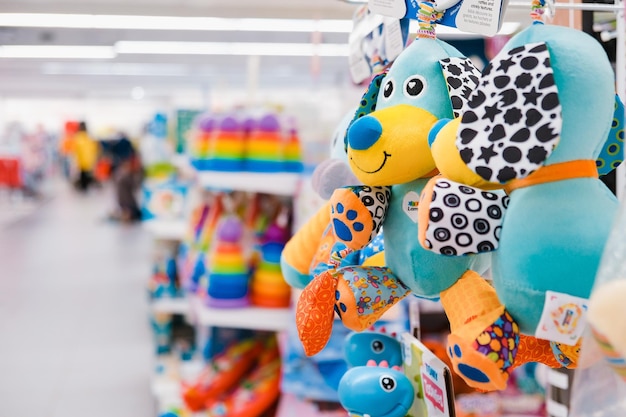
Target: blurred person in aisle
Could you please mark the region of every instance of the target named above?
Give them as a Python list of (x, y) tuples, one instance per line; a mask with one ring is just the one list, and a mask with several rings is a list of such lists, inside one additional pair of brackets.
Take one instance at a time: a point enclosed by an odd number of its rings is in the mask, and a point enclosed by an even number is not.
[(22, 189), (25, 196), (37, 198), (41, 196), (41, 184), (45, 176), (48, 165), (48, 146), (50, 146), (50, 137), (40, 124), (34, 133), (30, 134), (26, 134), (22, 136), (21, 151), (23, 185)]
[(113, 159), (113, 172), (112, 177), (115, 189), (117, 204), (117, 210), (111, 217), (112, 219), (127, 222), (141, 221), (141, 212), (137, 198), (137, 194), (140, 188), (144, 178), (144, 171), (137, 151), (130, 140), (121, 132), (119, 139), (110, 145), (109, 151), (112, 155)]
[(80, 124), (76, 121), (68, 121), (65, 123), (63, 135), (60, 141), (58, 151), (63, 174), (66, 180), (70, 181), (77, 176), (74, 158), (74, 144), (75, 136)]
[(76, 164), (79, 171), (76, 183), (76, 188), (82, 192), (86, 192), (96, 181), (94, 177), (94, 171), (98, 158), (99, 148), (98, 144), (88, 133), (85, 121), (80, 122), (78, 130), (74, 136), (73, 141), (73, 151)]

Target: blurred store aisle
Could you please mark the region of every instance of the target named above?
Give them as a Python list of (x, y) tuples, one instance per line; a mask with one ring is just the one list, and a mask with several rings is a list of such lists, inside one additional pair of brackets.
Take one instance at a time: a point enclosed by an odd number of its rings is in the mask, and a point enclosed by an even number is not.
[(147, 262), (151, 248), (149, 237), (137, 226), (124, 226), (103, 221), (113, 199), (106, 191), (95, 191), (86, 196), (77, 195), (65, 186), (58, 186), (53, 198), (16, 223), (0, 225), (0, 416), (30, 417), (35, 416), (58, 417), (137, 417), (154, 415), (154, 404), (149, 390), (152, 365), (152, 351), (144, 286), (148, 272)]

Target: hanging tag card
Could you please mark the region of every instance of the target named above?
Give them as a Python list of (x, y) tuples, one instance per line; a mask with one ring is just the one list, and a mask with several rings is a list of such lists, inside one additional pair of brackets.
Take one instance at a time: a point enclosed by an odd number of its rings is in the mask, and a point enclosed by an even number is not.
[(414, 417), (455, 417), (454, 399), (451, 372), (447, 365), (423, 344), (409, 333), (404, 333), (402, 337), (404, 360), (404, 373), (414, 385), (415, 393), (413, 404), (408, 414)]
[(463, 31), (474, 33), (486, 36), (495, 36), (501, 27), (503, 14), (506, 4), (502, 0), (463, 0), (460, 4), (460, 8), (455, 19), (457, 28)]
[(405, 0), (368, 0), (368, 6), (370, 11), (375, 14), (386, 16), (394, 18), (399, 19), (406, 17), (407, 13), (407, 8)]
[(395, 60), (405, 48), (408, 37), (408, 20), (386, 17), (370, 12), (365, 5), (358, 9), (353, 18), (354, 24), (349, 40), (349, 63), (350, 71), (353, 82), (358, 83), (368, 80), (371, 76), (381, 72), (387, 66)]

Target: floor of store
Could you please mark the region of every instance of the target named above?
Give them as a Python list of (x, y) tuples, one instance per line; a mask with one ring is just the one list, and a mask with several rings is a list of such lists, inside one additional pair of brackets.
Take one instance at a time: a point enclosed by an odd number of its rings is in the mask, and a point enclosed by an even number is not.
[[(138, 226), (125, 226), (106, 221), (106, 212), (114, 200), (107, 190), (93, 190), (87, 195), (79, 195), (64, 184), (55, 184), (54, 198), (43, 201), (35, 210), (0, 223), (0, 416), (95, 417), (134, 417), (154, 414), (154, 403), (149, 390), (152, 365), (152, 347), (145, 294), (146, 264), (151, 246), (149, 236)], [(12, 204), (5, 199), (1, 205)]]

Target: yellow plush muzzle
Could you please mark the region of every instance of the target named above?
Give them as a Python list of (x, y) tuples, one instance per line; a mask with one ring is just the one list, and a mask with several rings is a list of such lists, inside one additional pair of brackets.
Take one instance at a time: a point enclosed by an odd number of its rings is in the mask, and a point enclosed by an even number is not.
[(348, 134), (348, 154), (350, 167), (358, 179), (367, 185), (376, 186), (399, 184), (409, 182), (426, 175), (435, 170), (435, 165), (428, 143), (428, 134), (431, 128), (438, 120), (435, 116), (426, 110), (409, 105), (402, 104), (374, 112), (357, 120), (351, 127)]

